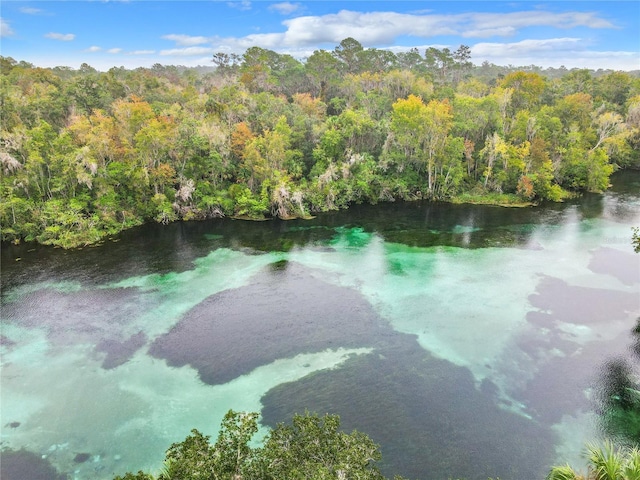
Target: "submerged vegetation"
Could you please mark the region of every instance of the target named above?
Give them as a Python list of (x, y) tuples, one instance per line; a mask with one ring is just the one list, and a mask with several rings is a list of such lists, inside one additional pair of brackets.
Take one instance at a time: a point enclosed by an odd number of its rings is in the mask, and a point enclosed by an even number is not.
[(147, 221), (167, 222), (225, 216), (248, 218), (305, 217), (320, 211), (345, 208), (354, 203), (424, 199), (524, 204), (545, 200), (558, 201), (578, 191), (604, 191), (615, 168), (640, 167), (640, 79), (624, 72), (555, 71), (503, 69), (487, 64), (474, 68), (468, 48), (399, 52), (363, 48), (359, 42), (349, 37), (332, 51), (318, 50), (303, 63), (290, 56), (253, 46), (241, 55), (214, 54), (215, 69), (191, 69), (159, 65), (131, 70), (116, 67), (101, 73), (84, 63), (79, 70), (62, 67), (46, 69), (0, 56), (1, 125), (0, 142), (2, 240), (25, 240), (69, 247), (88, 244)]

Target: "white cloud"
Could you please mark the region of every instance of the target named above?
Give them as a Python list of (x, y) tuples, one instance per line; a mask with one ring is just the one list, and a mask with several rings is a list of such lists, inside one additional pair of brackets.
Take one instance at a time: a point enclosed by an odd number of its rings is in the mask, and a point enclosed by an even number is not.
[(0, 37), (8, 37), (13, 35), (14, 33), (13, 29), (10, 26), (4, 19), (0, 17)]
[(471, 38), (487, 38), (497, 36), (511, 36), (516, 33), (516, 29), (511, 26), (502, 26), (504, 27), (473, 29), (475, 30), (466, 31), (462, 33), (462, 37)]
[(272, 11), (275, 11), (283, 15), (288, 15), (297, 11), (301, 9), (301, 5), (299, 3), (281, 2), (283, 3), (278, 3), (270, 5), (268, 9)]
[(227, 2), (227, 6), (244, 11), (249, 10), (252, 8), (251, 1), (247, 0), (241, 0), (243, 1), (235, 2)]
[(210, 40), (206, 37), (202, 36), (193, 36), (181, 34), (169, 34), (161, 37), (161, 38), (169, 40), (175, 41), (177, 45), (182, 46), (191, 46), (203, 44), (207, 43)]
[[(443, 35), (452, 35), (468, 39), (493, 39), (472, 46), (472, 60), (478, 64), (485, 60), (498, 64), (557, 66), (578, 67), (626, 68), (634, 60), (632, 52), (600, 52), (587, 50), (587, 43), (564, 33), (561, 38), (500, 43), (497, 39), (513, 36), (530, 27), (544, 27), (568, 29), (576, 27), (598, 28), (616, 28), (609, 21), (592, 12), (573, 12), (555, 13), (541, 9), (504, 13), (479, 13), (437, 14), (431, 11), (416, 11), (409, 13), (383, 12), (360, 12), (344, 10), (332, 14), (300, 16), (283, 21), (280, 32), (255, 33), (240, 37), (204, 36), (171, 33), (161, 37), (174, 43), (174, 48), (157, 51), (143, 50), (124, 52), (120, 49), (106, 50), (111, 53), (126, 53), (130, 59), (139, 54), (141, 63), (147, 60), (144, 55), (161, 55), (164, 62), (193, 65), (209, 63), (212, 54), (218, 51), (240, 53), (253, 46), (270, 49), (299, 58), (309, 57), (317, 48), (332, 48), (345, 38), (354, 37), (366, 47), (387, 48), (394, 52), (406, 50), (412, 47), (393, 46), (399, 37), (413, 37), (421, 53), (430, 46), (427, 39)], [(272, 4), (268, 9), (284, 14), (299, 12), (300, 3), (284, 1)], [(251, 1), (227, 2), (229, 7), (247, 10), (251, 8)], [(637, 64), (626, 69), (638, 69)], [(458, 45), (445, 45), (453, 49)], [(442, 44), (435, 48), (445, 48)]]
[(546, 67), (556, 67), (578, 68), (631, 70), (639, 68), (637, 52), (615, 51), (602, 51), (590, 50), (589, 42), (579, 38), (565, 37), (566, 38), (532, 39), (511, 43), (479, 43), (471, 47), (472, 58), (474, 63), (479, 64), (485, 61), (499, 65), (512, 65), (516, 66), (539, 65)]
[[(198, 55), (205, 50), (190, 47), (207, 44), (215, 51), (228, 51), (240, 53), (252, 46), (278, 50), (306, 50), (328, 44), (336, 45), (348, 37), (354, 37), (366, 47), (383, 47), (393, 44), (398, 37), (430, 38), (441, 35), (457, 35), (467, 38), (505, 37), (515, 35), (520, 28), (550, 26), (558, 28), (570, 28), (576, 26), (588, 26), (594, 28), (611, 28), (611, 23), (598, 17), (595, 13), (569, 12), (557, 14), (545, 11), (530, 11), (506, 13), (468, 13), (447, 15), (386, 12), (361, 12), (342, 10), (337, 13), (318, 16), (302, 16), (282, 21), (285, 32), (257, 33), (241, 37), (210, 37), (179, 34), (169, 34), (161, 37), (175, 42), (177, 47), (188, 47), (163, 51), (182, 56)], [(297, 4), (289, 2), (279, 2), (268, 7), (282, 12), (291, 11)], [(251, 4), (246, 2), (235, 2), (234, 6)]]
[(98, 46), (92, 46), (84, 50), (86, 52), (91, 52), (89, 53), (97, 52), (102, 50), (102, 48)]
[(48, 38), (61, 41), (71, 41), (75, 39), (75, 34), (71, 34), (71, 33), (67, 34), (57, 33), (51, 32), (44, 35), (47, 39)]
[(583, 41), (581, 38), (551, 38), (553, 39), (533, 40), (524, 40), (512, 43), (479, 43), (470, 48), (472, 55), (497, 57), (502, 56), (522, 56), (534, 54), (539, 54), (543, 52), (561, 52), (572, 51), (579, 48)]
[(403, 14), (392, 12), (378, 12), (366, 13), (343, 10), (337, 13), (320, 16), (304, 16), (284, 21), (287, 30), (284, 34), (283, 44), (290, 46), (297, 45), (311, 45), (317, 43), (332, 43), (336, 44), (348, 37), (353, 37), (366, 46), (392, 43), (397, 36), (404, 35), (411, 35), (421, 37), (452, 34), (456, 33), (447, 22), (443, 22), (441, 16)]
[(36, 8), (30, 7), (21, 7), (20, 10), (21, 13), (32, 15), (41, 15), (46, 13), (44, 10)]
[(493, 36), (512, 36), (520, 29), (528, 27), (540, 27), (571, 28), (581, 26), (593, 28), (613, 28), (612, 23), (598, 17), (595, 13), (575, 12), (557, 13), (542, 11), (529, 11), (506, 13), (468, 13), (447, 15), (435, 14), (405, 14), (393, 12), (374, 12), (368, 13), (343, 10), (337, 13), (320, 16), (303, 16), (282, 22), (287, 27), (283, 41), (288, 45), (322, 43), (330, 42), (337, 43), (347, 37), (353, 37), (366, 46), (392, 43), (399, 36), (411, 36), (426, 38), (442, 35), (456, 35), (485, 38)]
[(407, 52), (414, 48), (418, 50), (421, 55), (429, 48), (435, 48), (439, 49), (450, 48), (451, 50), (451, 45), (437, 44), (431, 44), (427, 45), (423, 45), (401, 46), (394, 46), (383, 48), (396, 54), (403, 52)]
[(112, 48), (107, 50), (107, 52), (111, 54), (117, 54), (122, 52), (122, 48)]
[(614, 28), (614, 25), (610, 22), (597, 16), (594, 12), (571, 12), (557, 13), (540, 10), (535, 10), (531, 11), (526, 11), (506, 13), (473, 13), (460, 15), (460, 17), (469, 17), (463, 20), (479, 30), (487, 29), (501, 28), (508, 26), (515, 28), (520, 28), (536, 26), (545, 26), (559, 28), (572, 28), (581, 26), (592, 28)]
[(211, 54), (215, 53), (217, 50), (214, 48), (206, 47), (202, 47), (192, 46), (194, 47), (179, 48), (175, 49), (161, 50), (159, 55), (168, 56), (191, 56)]

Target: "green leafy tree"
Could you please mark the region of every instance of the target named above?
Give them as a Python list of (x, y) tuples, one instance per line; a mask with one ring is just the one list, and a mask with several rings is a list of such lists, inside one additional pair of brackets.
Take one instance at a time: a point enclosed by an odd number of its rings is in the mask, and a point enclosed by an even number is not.
[[(230, 411), (224, 417), (217, 440), (213, 445), (209, 438), (194, 428), (184, 441), (172, 444), (167, 451), (164, 464), (156, 480), (220, 480), (341, 479), (352, 478), (366, 480), (384, 479), (375, 464), (381, 457), (378, 446), (366, 435), (356, 431), (345, 433), (340, 430), (340, 418), (336, 415), (326, 415), (322, 417), (315, 414), (294, 415), (291, 424), (278, 424), (265, 438), (263, 447), (253, 447), (249, 444), (258, 429), (257, 422), (258, 414)], [(153, 476), (142, 471), (135, 474), (127, 473), (123, 476), (118, 476), (113, 480), (154, 480)]]
[(333, 86), (337, 84), (340, 76), (339, 72), (341, 67), (341, 62), (339, 58), (324, 50), (316, 50), (307, 60), (305, 64), (305, 70), (308, 76), (311, 80), (311, 84), (312, 88), (310, 92), (314, 95), (320, 97), (323, 101), (327, 101)]
[(341, 69), (346, 73), (357, 73), (361, 71), (363, 66), (363, 57), (364, 49), (360, 42), (350, 36), (340, 42), (340, 44), (336, 47), (332, 53), (335, 58), (340, 61)]
[(440, 84), (445, 84), (456, 64), (453, 54), (449, 48), (439, 49), (430, 46), (425, 52), (425, 63), (429, 72)]
[(525, 108), (532, 110), (539, 102), (546, 85), (545, 78), (535, 72), (528, 72), (519, 71), (508, 74), (498, 85), (504, 89), (513, 89), (513, 95), (511, 101), (511, 107), (516, 111)]
[(394, 103), (391, 124), (391, 130), (394, 135), (394, 143), (403, 150), (407, 158), (413, 161), (419, 167), (424, 166), (427, 173), (427, 181), (428, 195), (432, 196), (436, 193), (439, 180), (438, 163), (442, 158), (447, 145), (447, 138), (453, 122), (451, 107), (447, 101), (441, 101), (433, 100), (426, 105), (423, 103), (422, 99), (410, 94), (407, 99), (401, 99)]
[(262, 456), (266, 465), (267, 479), (330, 479), (343, 478), (380, 479), (384, 478), (375, 466), (375, 462), (381, 459), (379, 448), (366, 434), (355, 431), (350, 434), (340, 431), (340, 418), (336, 415), (326, 415), (321, 417), (307, 413), (303, 415), (294, 415), (291, 425), (279, 424), (266, 439)]

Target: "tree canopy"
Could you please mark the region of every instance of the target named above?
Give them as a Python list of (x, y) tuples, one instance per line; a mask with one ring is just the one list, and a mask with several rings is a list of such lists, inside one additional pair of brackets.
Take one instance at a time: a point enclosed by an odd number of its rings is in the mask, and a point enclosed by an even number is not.
[(257, 429), (257, 413), (235, 412), (231, 410), (224, 417), (217, 440), (212, 444), (209, 437), (194, 429), (185, 440), (171, 445), (167, 451), (164, 464), (157, 476), (140, 471), (136, 474), (130, 473), (118, 476), (113, 480), (230, 480), (327, 479), (353, 478), (365, 480), (384, 480), (375, 464), (381, 457), (378, 446), (366, 435), (357, 431), (346, 433), (340, 430), (340, 418), (336, 415), (320, 415), (308, 413), (293, 416), (291, 424), (280, 423), (265, 437), (262, 447), (252, 447), (250, 443)]
[(640, 79), (628, 73), (556, 70), (472, 65), (469, 48), (412, 50), (400, 53), (363, 47), (356, 39), (347, 38), (331, 51), (317, 50), (305, 62), (261, 47), (251, 47), (242, 55), (215, 53), (210, 70), (158, 65), (132, 70), (117, 67), (101, 73), (84, 63), (78, 70), (62, 67), (46, 69), (0, 56), (0, 117), (1, 219), (2, 239), (16, 242), (24, 240), (69, 247), (90, 244), (130, 227), (151, 221), (166, 222), (228, 216), (252, 218), (308, 216), (316, 212), (347, 207), (354, 203), (420, 199), (494, 201), (505, 204), (556, 201), (581, 192), (606, 190), (612, 172), (620, 168), (640, 168)]

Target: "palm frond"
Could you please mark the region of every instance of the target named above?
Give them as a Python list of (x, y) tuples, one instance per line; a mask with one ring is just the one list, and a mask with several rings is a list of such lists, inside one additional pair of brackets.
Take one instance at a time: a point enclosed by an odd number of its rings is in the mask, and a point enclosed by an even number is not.
[(587, 457), (595, 475), (595, 480), (623, 480), (622, 474), (625, 463), (623, 455), (621, 451), (615, 448), (614, 444), (610, 441), (606, 441), (601, 448), (595, 445), (591, 444), (587, 446)]
[(640, 480), (640, 449), (636, 447), (628, 450), (626, 456), (626, 461), (623, 470), (623, 480)]
[(549, 473), (546, 478), (546, 480), (579, 480), (582, 478), (574, 471), (572, 467), (567, 464), (563, 466), (554, 466)]

